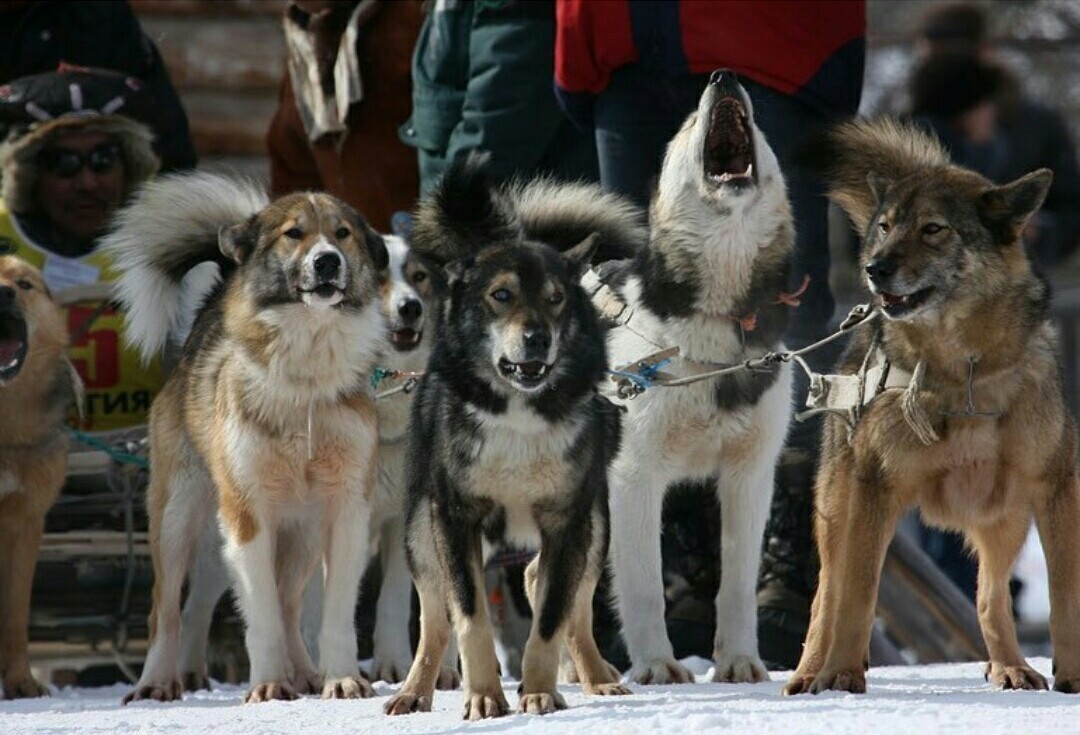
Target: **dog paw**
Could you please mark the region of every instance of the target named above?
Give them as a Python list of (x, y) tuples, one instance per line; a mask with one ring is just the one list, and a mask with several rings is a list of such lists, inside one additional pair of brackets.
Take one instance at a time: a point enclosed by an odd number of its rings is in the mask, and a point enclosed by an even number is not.
[(1054, 691), (1069, 694), (1080, 694), (1080, 676), (1067, 677), (1062, 675), (1055, 675), (1053, 687)]
[(313, 670), (303, 671), (298, 670), (291, 678), (291, 686), (298, 695), (317, 694), (321, 692), (323, 688), (323, 677)]
[(406, 657), (382, 656), (377, 655), (374, 659), (371, 672), (371, 681), (383, 681), (387, 683), (398, 683), (403, 681), (408, 674), (412, 661)]
[(712, 682), (741, 683), (758, 683), (768, 681), (769, 677), (765, 667), (757, 656), (745, 655), (721, 655), (716, 658), (714, 673), (712, 678)]
[(396, 716), (408, 714), (415, 712), (430, 712), (432, 705), (431, 698), (407, 693), (399, 693), (388, 700), (384, 707), (384, 714), (391, 716)]
[(558, 710), (566, 709), (567, 706), (563, 697), (557, 692), (551, 692), (523, 694), (519, 697), (517, 712), (524, 714), (535, 714), (539, 715), (552, 713)]
[(340, 678), (327, 680), (322, 689), (322, 699), (357, 699), (374, 697), (375, 693), (370, 683), (362, 677), (356, 676), (349, 676)]
[(685, 667), (673, 658), (662, 658), (653, 660), (639, 666), (635, 666), (631, 669), (630, 678), (637, 683), (645, 685), (657, 685), (690, 683), (694, 681), (693, 674)]
[(47, 687), (39, 683), (32, 675), (27, 674), (19, 677), (10, 677), (3, 682), (4, 697), (9, 700), (25, 698), (37, 698), (51, 696)]
[(509, 706), (504, 695), (501, 690), (495, 690), (487, 694), (479, 693), (466, 693), (463, 719), (473, 721), (504, 716), (509, 714)]
[(137, 685), (135, 689), (127, 694), (122, 700), (122, 704), (126, 705), (138, 701), (146, 701), (169, 702), (181, 700), (183, 687), (179, 679), (171, 682), (144, 684)]
[(250, 688), (245, 697), (244, 704), (254, 704), (272, 701), (292, 701), (296, 699), (298, 695), (291, 685), (287, 683), (271, 682), (257, 685)]
[(1048, 690), (1047, 680), (1039, 673), (1028, 665), (1011, 666), (995, 663), (991, 663), (985, 674), (986, 678), (998, 690)]
[(852, 693), (861, 694), (866, 692), (866, 683), (865, 674), (860, 665), (858, 668), (833, 671), (820, 671), (810, 685), (809, 690), (813, 695), (829, 691), (844, 691)]
[(457, 689), (461, 683), (461, 677), (457, 669), (447, 666), (443, 666), (440, 670), (436, 683), (436, 688), (441, 691), (448, 691)]
[(602, 696), (623, 696), (632, 694), (631, 690), (626, 686), (618, 682), (610, 682), (612, 683), (588, 684), (583, 685), (583, 693), (587, 695)]
[(197, 672), (189, 671), (181, 675), (181, 682), (183, 691), (188, 692), (192, 692), (211, 689), (209, 678), (205, 675)]
[(817, 674), (796, 672), (789, 679), (781, 689), (781, 694), (787, 696), (791, 696), (809, 693)]

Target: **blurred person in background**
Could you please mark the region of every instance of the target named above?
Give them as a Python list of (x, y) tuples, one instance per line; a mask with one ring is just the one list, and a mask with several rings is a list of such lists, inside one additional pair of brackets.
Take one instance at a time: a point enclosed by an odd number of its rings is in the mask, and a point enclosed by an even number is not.
[(490, 172), (494, 179), (550, 174), (562, 179), (597, 181), (596, 154), (592, 137), (577, 130), (564, 117), (553, 92), (555, 48), (555, 8), (552, 0), (436, 0), (425, 19), (413, 56), (413, 109), (411, 118), (400, 129), (401, 139), (418, 152), (421, 195), (431, 190), (452, 159), (473, 149), (491, 153)]
[(0, 4), (0, 84), (33, 74), (54, 71), (63, 63), (116, 71), (140, 80), (146, 91), (156, 101), (145, 110), (146, 121), (155, 133), (154, 150), (160, 159), (162, 172), (195, 168), (197, 158), (186, 115), (158, 49), (147, 35), (127, 2), (87, 2), (83, 0), (6, 0)]
[(988, 37), (986, 10), (968, 2), (934, 7), (926, 16), (916, 43), (919, 59), (909, 81), (907, 114), (940, 137), (954, 160), (1000, 184), (1045, 166), (1054, 172), (1054, 180), (1043, 206), (1025, 230), (1025, 240), (1035, 261), (1045, 269), (1062, 263), (1075, 253), (1080, 240), (1080, 170), (1075, 145), (1063, 116), (1051, 108), (1027, 97), (1019, 80), (998, 57)]
[(283, 23), (288, 56), (279, 94), (279, 102), (266, 137), (270, 161), (270, 188), (273, 196), (304, 189), (325, 190), (351, 204), (378, 230), (389, 233), (393, 212), (412, 209), (419, 189), (415, 151), (398, 140), (398, 127), (408, 118), (411, 108), (411, 54), (424, 16), (420, 0), (296, 0), (285, 5)]
[[(66, 290), (114, 280), (110, 261), (97, 250), (99, 236), (104, 234), (115, 211), (139, 185), (157, 173), (161, 163), (152, 146), (153, 133), (144, 121), (153, 102), (140, 80), (111, 71), (64, 66), (58, 71), (22, 77), (0, 87), (0, 249), (27, 261), (41, 270), (47, 287), (64, 302)], [(123, 316), (107, 301), (88, 299), (65, 307), (71, 339), (70, 357), (86, 388), (86, 414), (79, 427), (91, 431), (113, 431), (147, 424), (150, 404), (164, 380), (159, 358), (144, 366), (137, 352), (127, 347), (122, 336)]]
[[(789, 164), (800, 138), (826, 122), (855, 115), (861, 98), (865, 55), (866, 8), (863, 0), (790, 2), (591, 2), (587, 0), (557, 0), (556, 84), (561, 104), (577, 125), (595, 135), (602, 186), (647, 206), (666, 146), (697, 104), (711, 72), (721, 67), (734, 71), (752, 99), (755, 118), (777, 154), (787, 182), (798, 234), (790, 292), (797, 292), (807, 276), (810, 280), (800, 307), (792, 311), (786, 345), (795, 350), (828, 334), (835, 304), (830, 292), (827, 205), (820, 182)], [(768, 668), (789, 668), (798, 664), (819, 568), (812, 533), (813, 484), (820, 433), (820, 418), (793, 426), (779, 466), (771, 516), (766, 530), (759, 588), (759, 651)], [(717, 514), (702, 511), (716, 500), (713, 488), (703, 487), (669, 496), (665, 511), (663, 545), (669, 635), (677, 656), (712, 656), (715, 620), (713, 601), (719, 582)], [(802, 407), (808, 386), (797, 370), (793, 399)], [(813, 369), (822, 370), (836, 358), (822, 350), (811, 357)], [(616, 665), (625, 661), (624, 654), (608, 649), (603, 654)]]

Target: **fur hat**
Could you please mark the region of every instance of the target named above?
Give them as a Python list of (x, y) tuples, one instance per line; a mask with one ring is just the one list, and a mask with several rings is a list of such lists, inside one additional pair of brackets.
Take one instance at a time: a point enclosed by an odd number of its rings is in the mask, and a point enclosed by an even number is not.
[(141, 120), (149, 119), (152, 104), (142, 82), (132, 77), (110, 71), (61, 65), (59, 71), (22, 77), (0, 87), (0, 195), (9, 210), (16, 213), (29, 213), (37, 208), (35, 192), (39, 173), (39, 155), (59, 132), (76, 128), (104, 133), (117, 141), (125, 166), (125, 191), (130, 191), (154, 175), (161, 165), (152, 145), (154, 137), (149, 126)]

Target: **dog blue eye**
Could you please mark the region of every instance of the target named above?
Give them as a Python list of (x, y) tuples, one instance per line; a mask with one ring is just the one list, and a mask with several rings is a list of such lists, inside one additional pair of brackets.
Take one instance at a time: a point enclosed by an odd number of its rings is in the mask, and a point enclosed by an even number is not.
[(300, 240), (303, 236), (303, 232), (298, 228), (293, 228), (287, 229), (284, 233), (285, 236), (295, 240)]
[(349, 236), (350, 232), (347, 228), (342, 227), (336, 231), (335, 235), (337, 239), (343, 239)]
[(500, 288), (493, 292), (492, 291), (491, 297), (495, 300), (501, 302), (505, 302), (509, 301), (513, 297), (510, 291), (504, 288)]
[(25, 279), (19, 279), (16, 283), (20, 289), (25, 290), (32, 290), (33, 284), (29, 281)]
[(939, 233), (945, 228), (935, 223), (931, 223), (923, 226), (923, 233), (927, 235), (933, 235)]

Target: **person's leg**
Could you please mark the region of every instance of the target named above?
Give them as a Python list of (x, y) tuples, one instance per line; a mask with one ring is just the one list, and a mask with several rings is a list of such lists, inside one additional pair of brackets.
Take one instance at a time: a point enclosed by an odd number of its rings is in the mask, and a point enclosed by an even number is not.
[(658, 176), (666, 147), (690, 112), (696, 108), (708, 75), (689, 75), (667, 78), (652, 73), (639, 64), (631, 64), (614, 71), (608, 86), (596, 98), (594, 115), (596, 142), (601, 187), (605, 190), (625, 195), (641, 207), (647, 207)]

